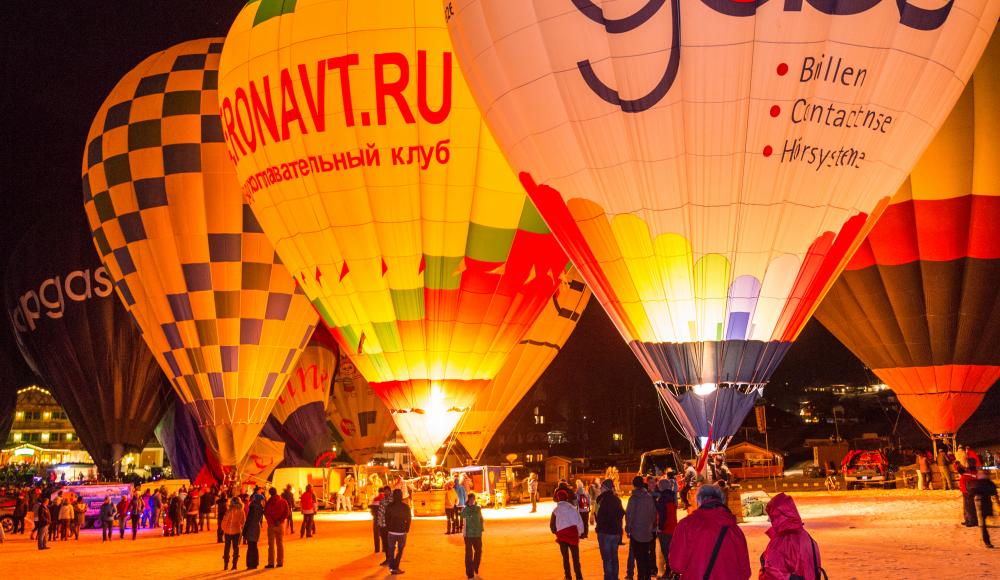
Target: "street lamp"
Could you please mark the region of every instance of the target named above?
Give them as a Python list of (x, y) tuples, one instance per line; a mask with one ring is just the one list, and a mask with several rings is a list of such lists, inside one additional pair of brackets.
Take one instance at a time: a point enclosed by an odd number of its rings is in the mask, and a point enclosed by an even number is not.
[(839, 433), (839, 425), (838, 414), (843, 415), (845, 410), (842, 405), (838, 405), (833, 407), (833, 415), (835, 428), (836, 438), (837, 442), (841, 440)]

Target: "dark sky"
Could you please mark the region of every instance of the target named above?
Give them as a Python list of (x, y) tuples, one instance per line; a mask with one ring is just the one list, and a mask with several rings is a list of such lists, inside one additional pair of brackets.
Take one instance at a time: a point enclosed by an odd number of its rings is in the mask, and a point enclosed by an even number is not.
[[(3, 263), (5, 269), (10, 251), (34, 219), (43, 214), (82, 211), (80, 172), (83, 147), (92, 117), (119, 78), (151, 53), (193, 38), (225, 35), (229, 25), (244, 3), (240, 0), (131, 2), (66, 1), (33, 2), (15, 0), (5, 3), (3, 62), (4, 119), (2, 128), (3, 170), (0, 181)], [(607, 389), (649, 389), (644, 373), (599, 307), (592, 303), (571, 343), (546, 376), (547, 389), (569, 393), (583, 376)], [(772, 389), (797, 391), (804, 385), (821, 382), (864, 382), (873, 378), (856, 359), (814, 320), (807, 327), (772, 379)], [(4, 348), (13, 347), (7, 324), (3, 325)], [(23, 369), (17, 372), (27, 380), (31, 379)]]

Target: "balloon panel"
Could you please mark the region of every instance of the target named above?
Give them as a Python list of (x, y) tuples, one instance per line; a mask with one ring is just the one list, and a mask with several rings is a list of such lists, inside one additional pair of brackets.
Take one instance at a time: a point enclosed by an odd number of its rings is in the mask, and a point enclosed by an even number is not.
[(189, 41), (151, 56), (124, 77), (103, 104), (90, 129), (83, 166), (84, 202), (96, 245), (121, 298), (142, 329), (144, 338), (184, 402), (191, 407), (207, 439), (226, 467), (238, 464), (270, 413), (274, 398), (311, 333), (317, 316), (278, 258), (243, 200), (223, 140), (216, 95), (217, 68), (222, 39)]
[(523, 338), (513, 350), (502, 368), (485, 393), (480, 394), (473, 406), (461, 421), (455, 435), (469, 454), (477, 461), (494, 435), (514, 408), (538, 380), (565, 344), (590, 300), (591, 294), (575, 268), (571, 268), (548, 304)]
[(155, 428), (155, 435), (163, 447), (175, 477), (191, 480), (195, 485), (216, 483), (222, 481), (223, 475), (221, 466), (211, 449), (206, 445), (199, 431), (198, 425), (189, 408), (182, 403), (175, 394), (170, 396), (173, 402)]
[(715, 448), (724, 448), (728, 444), (728, 440), (737, 433), (745, 417), (762, 395), (759, 389), (745, 391), (729, 388), (718, 388), (706, 393), (700, 393), (693, 390), (677, 391), (659, 385), (656, 390), (677, 422), (681, 431), (695, 449), (702, 449), (707, 439), (711, 438)]
[(367, 463), (375, 453), (379, 452), (395, 427), (392, 416), (386, 406), (347, 356), (341, 356), (339, 370), (331, 387), (331, 399), (327, 408), (327, 418), (342, 441), (343, 449), (357, 465)]
[(928, 10), (905, 3), (733, 2), (726, 0), (652, 2), (636, 12), (634, 3), (553, 3), (456, 0), (448, 24), (459, 63), (495, 137), (540, 211), (654, 381), (683, 386), (711, 383), (763, 384), (920, 153), (960, 93), (997, 20), (1000, 4), (993, 0), (961, 0)]
[(102, 476), (111, 478), (117, 472), (113, 464), (125, 451), (141, 451), (169, 404), (170, 388), (131, 317), (114, 296), (112, 279), (94, 251), (85, 218), (74, 211), (69, 216), (48, 217), (32, 228), (11, 255), (6, 276), (6, 303), (14, 336), (25, 359), (67, 413), (81, 442), (91, 455)]
[(250, 485), (266, 485), (274, 470), (280, 466), (290, 466), (285, 462), (287, 446), (274, 422), (269, 421), (262, 428), (257, 438), (251, 446), (246, 456), (242, 461), (239, 471), (244, 483)]
[(248, 2), (226, 38), (220, 69), (220, 107), (226, 139), (246, 196), (275, 247), (340, 344), (395, 415), (396, 424), (421, 462), (433, 454), (498, 370), (554, 291), (567, 261), (493, 141), (454, 62), (440, 7), (432, 2), (332, 2), (303, 0), (276, 10), (270, 2)]
[(1000, 245), (995, 232), (1000, 219), (1000, 170), (995, 161), (1000, 149), (1000, 116), (995, 108), (1000, 90), (1000, 40), (992, 40), (958, 103), (887, 209), (817, 311), (817, 318), (897, 394), (901, 403), (932, 433), (954, 433), (977, 408), (987, 390), (1000, 378), (1000, 312), (997, 289), (1000, 285)]
[(295, 447), (302, 463), (312, 467), (321, 455), (331, 450), (332, 440), (326, 412), (329, 399), (330, 386), (336, 367), (336, 353), (327, 346), (313, 341), (304, 350), (277, 399), (271, 418), (281, 425), (284, 440), (289, 447)]

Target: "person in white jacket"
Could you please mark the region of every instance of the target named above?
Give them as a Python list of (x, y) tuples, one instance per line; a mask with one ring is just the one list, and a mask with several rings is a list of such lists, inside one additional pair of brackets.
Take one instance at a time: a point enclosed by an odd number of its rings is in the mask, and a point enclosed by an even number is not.
[(577, 580), (582, 580), (582, 573), (579, 556), (579, 540), (584, 530), (584, 525), (580, 514), (577, 508), (571, 500), (571, 493), (567, 490), (558, 490), (555, 496), (557, 504), (550, 518), (550, 529), (556, 536), (556, 540), (559, 545), (562, 558), (565, 578), (571, 579), (570, 556), (572, 556), (573, 569)]

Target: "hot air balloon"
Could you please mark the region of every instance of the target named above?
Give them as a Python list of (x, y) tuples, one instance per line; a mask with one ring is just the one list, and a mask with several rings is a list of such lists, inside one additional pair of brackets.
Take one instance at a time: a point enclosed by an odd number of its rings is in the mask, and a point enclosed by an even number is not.
[(541, 376), (565, 344), (590, 300), (591, 293), (575, 269), (571, 269), (545, 309), (513, 351), (487, 391), (480, 395), (455, 432), (455, 436), (475, 462), (479, 461), (484, 450), (505, 419)]
[(202, 437), (192, 410), (181, 401), (176, 394), (171, 394), (173, 402), (155, 429), (155, 435), (161, 444), (168, 459), (174, 476), (189, 480), (196, 485), (209, 485), (223, 481), (222, 468), (214, 454)]
[(1000, 239), (996, 234), (1000, 218), (1000, 114), (996, 109), (1000, 96), (1000, 39), (994, 38), (953, 111), (889, 206), (816, 312), (817, 318), (895, 392), (901, 404), (933, 435), (953, 436), (978, 407), (988, 389), (1000, 379)]
[(315, 340), (315, 334), (327, 332), (320, 326), (314, 334), (314, 338), (304, 350), (280, 393), (272, 413), (272, 418), (280, 427), (279, 431), (287, 446), (294, 448), (298, 460), (286, 466), (313, 466), (320, 456), (330, 451), (332, 442), (330, 429), (327, 422), (327, 408), (330, 396), (331, 381), (336, 371), (337, 359), (336, 349)]
[(98, 112), (89, 132), (83, 163), (84, 203), (95, 243), (122, 300), (143, 331), (142, 335), (185, 404), (191, 407), (204, 437), (226, 469), (239, 464), (270, 414), (273, 402), (315, 326), (317, 316), (276, 255), (244, 201), (223, 141), (216, 96), (217, 68), (222, 39), (203, 39), (182, 43), (149, 57), (119, 81)]
[(247, 485), (265, 485), (276, 468), (280, 466), (289, 466), (286, 462), (288, 457), (287, 450), (287, 445), (275, 422), (269, 420), (261, 430), (257, 438), (253, 443), (241, 464), (239, 470), (243, 483)]
[(419, 463), (428, 463), (479, 393), (485, 391), (506, 358), (548, 301), (559, 282), (567, 261), (494, 143), (454, 63), (441, 10), (431, 0), (386, 2), (301, 0), (295, 3), (249, 2), (235, 20), (223, 50), (219, 81), (224, 135), (246, 195), (265, 232), (345, 352), (393, 413), (396, 425)]
[(119, 472), (122, 455), (142, 450), (168, 405), (170, 388), (129, 315), (114, 296), (112, 279), (94, 252), (85, 220), (78, 212), (44, 220), (26, 235), (11, 256), (6, 277), (6, 304), (16, 340), (26, 361), (49, 388), (65, 411), (102, 477), (112, 478)]
[(340, 448), (357, 464), (365, 464), (377, 453), (381, 451), (383, 443), (388, 439), (395, 428), (392, 416), (386, 406), (347, 356), (340, 356), (339, 368), (331, 387), (330, 400), (327, 410), (328, 421), (333, 427), (341, 441)]
[(701, 448), (710, 435), (723, 448), (806, 321), (959, 95), (1000, 14), (998, 0), (956, 0), (928, 9), (906, 2), (652, 1), (633, 11), (634, 2), (448, 0), (444, 7), (457, 58), (488, 124), (542, 216), (684, 426), (691, 444)]

